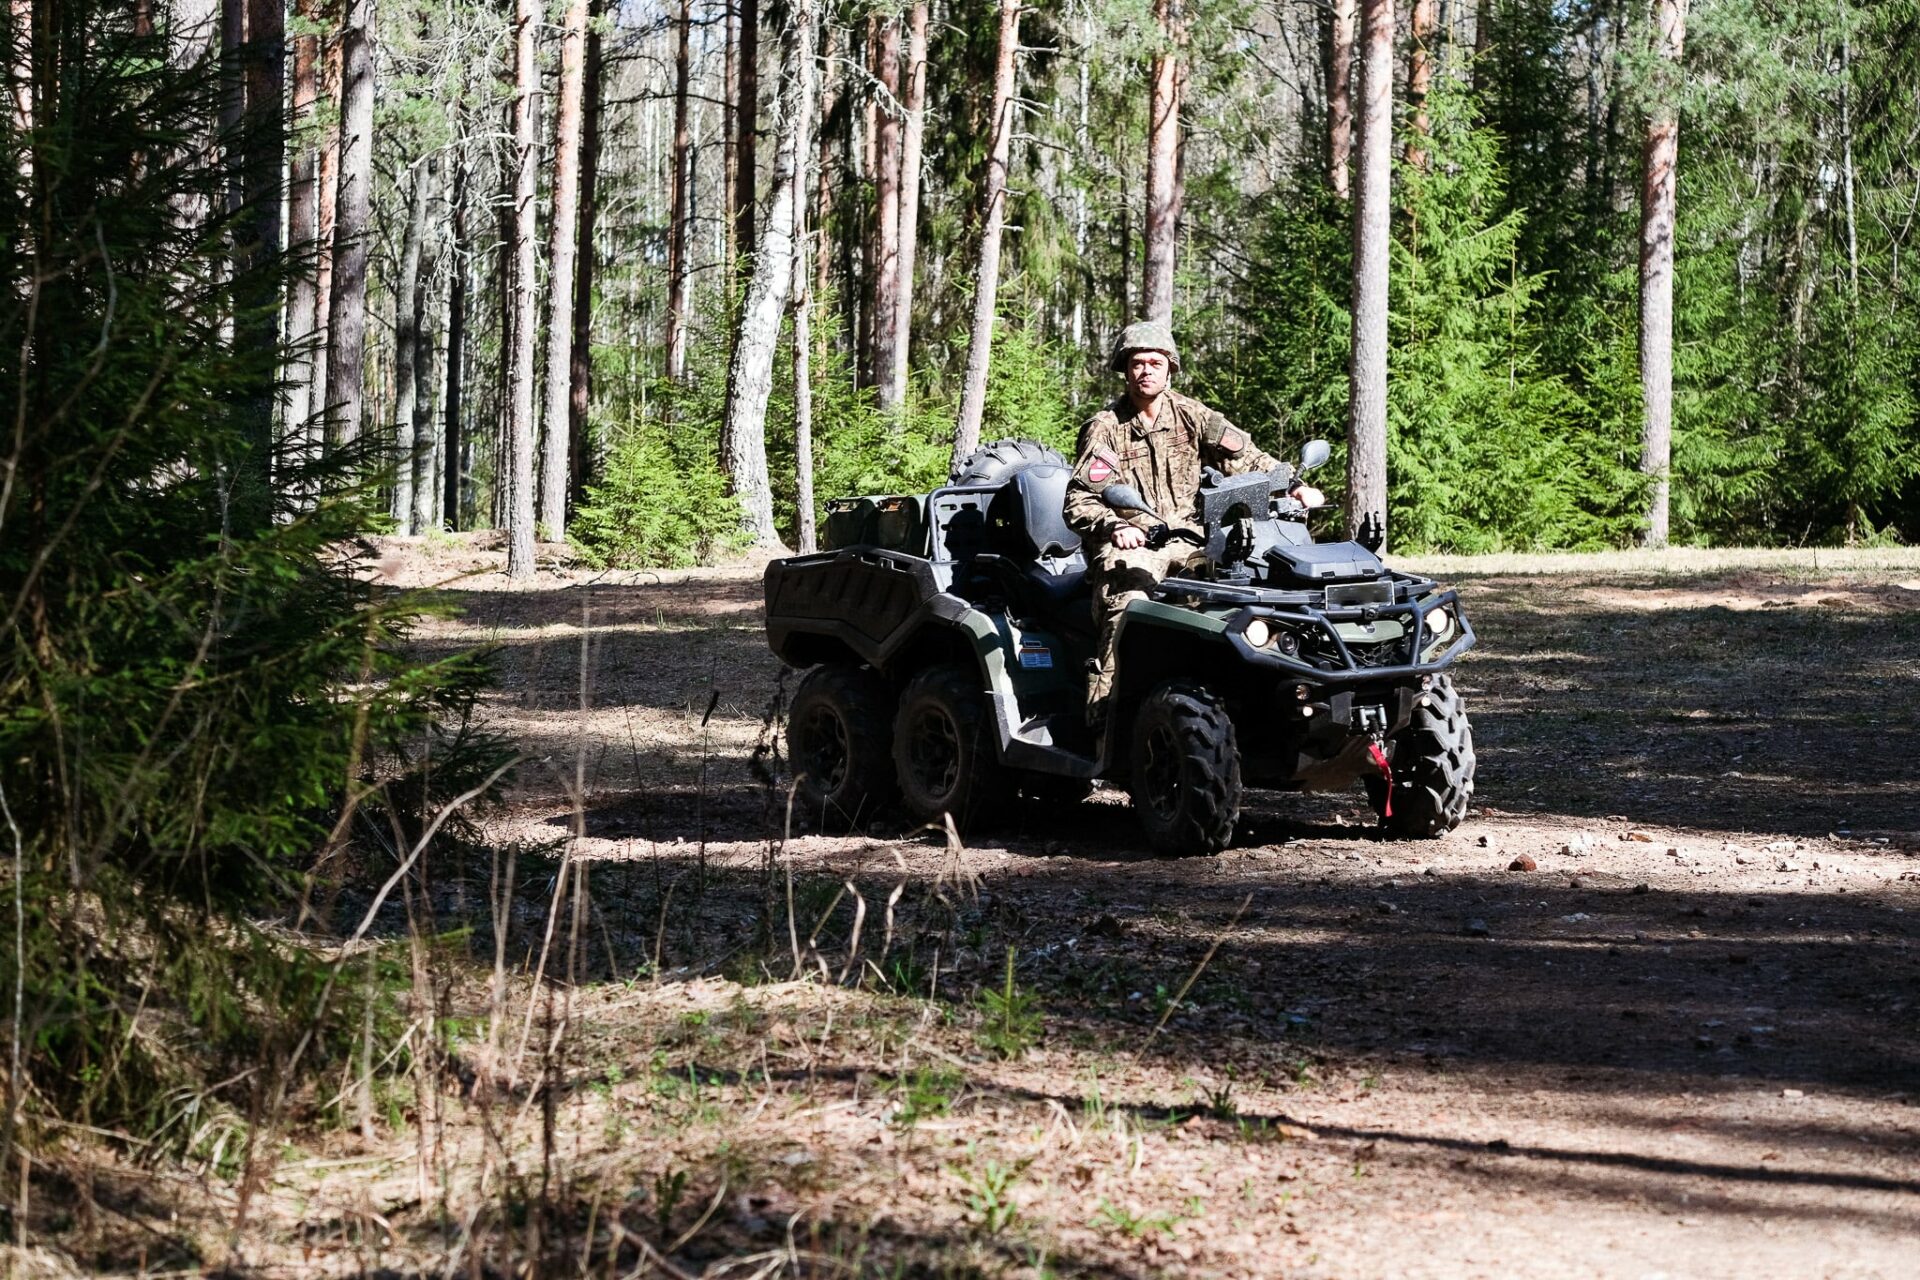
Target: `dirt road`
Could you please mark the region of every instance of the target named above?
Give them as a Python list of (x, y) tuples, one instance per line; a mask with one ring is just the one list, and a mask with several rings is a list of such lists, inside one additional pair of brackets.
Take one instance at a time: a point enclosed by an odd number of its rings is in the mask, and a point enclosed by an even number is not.
[[(554, 846), (575, 822), (571, 780), (583, 777), (578, 855), (592, 860), (598, 980), (583, 992), (575, 1091), (559, 1117), (581, 1185), (690, 1274), (781, 1254), (802, 1273), (1165, 1276), (1916, 1276), (1920, 1268), (1920, 556), (1912, 553), (1687, 554), (1422, 563), (1460, 584), (1483, 643), (1459, 669), (1480, 752), (1479, 792), (1467, 825), (1435, 843), (1378, 840), (1362, 797), (1256, 796), (1235, 848), (1214, 859), (1164, 862), (1145, 855), (1118, 792), (1072, 809), (1023, 808), (963, 850), (894, 824), (852, 837), (783, 832), (783, 767), (770, 717), (783, 680), (760, 635), (756, 572), (546, 576), (530, 591), (482, 575), (446, 593), (464, 612), (425, 631), (427, 647), (499, 643), (503, 684), (487, 714), (536, 756), (496, 834)], [(390, 576), (418, 586), (487, 558), (461, 546), (395, 557)]]

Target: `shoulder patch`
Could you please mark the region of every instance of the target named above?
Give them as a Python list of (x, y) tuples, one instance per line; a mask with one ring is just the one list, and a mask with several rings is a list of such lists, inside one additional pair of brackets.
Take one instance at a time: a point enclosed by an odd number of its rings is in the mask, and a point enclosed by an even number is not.
[(1238, 453), (1244, 448), (1247, 442), (1245, 436), (1236, 428), (1229, 427), (1223, 431), (1219, 442), (1222, 449), (1230, 453)]
[(1089, 482), (1096, 485), (1103, 485), (1113, 478), (1117, 469), (1114, 463), (1102, 454), (1096, 454), (1090, 461), (1087, 472)]

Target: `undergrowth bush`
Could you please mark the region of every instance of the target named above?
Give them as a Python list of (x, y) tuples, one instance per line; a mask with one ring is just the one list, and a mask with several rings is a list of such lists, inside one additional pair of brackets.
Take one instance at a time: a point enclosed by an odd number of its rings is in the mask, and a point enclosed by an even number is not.
[(403, 646), (416, 605), (373, 584), (356, 531), (378, 525), (379, 456), (363, 447), (316, 458), (273, 435), (270, 395), (283, 350), (245, 339), (295, 263), (233, 263), (229, 242), (244, 243), (254, 211), (246, 205), (203, 226), (181, 210), (222, 209), (228, 176), (196, 139), (219, 118), (224, 85), (208, 65), (178, 66), (133, 9), (82, 2), (35, 14), (46, 57), (30, 133), (11, 111), (0, 117), (0, 150), (31, 183), (0, 182), (0, 381), (21, 395), (0, 501), (0, 811), (10, 902), (0, 909), (0, 989), (19, 1071), (8, 1078), (7, 1138), (29, 1149), (67, 1121), (125, 1134), (139, 1151), (190, 1153), (225, 1171), (254, 1151), (252, 1132), (351, 1051), (371, 1064), (388, 1061), (400, 969), (347, 953), (295, 909), (325, 893), (316, 866), (386, 871), (422, 837), (428, 814), (501, 773), (505, 749), (469, 716), (488, 669), (470, 655), (421, 662)]

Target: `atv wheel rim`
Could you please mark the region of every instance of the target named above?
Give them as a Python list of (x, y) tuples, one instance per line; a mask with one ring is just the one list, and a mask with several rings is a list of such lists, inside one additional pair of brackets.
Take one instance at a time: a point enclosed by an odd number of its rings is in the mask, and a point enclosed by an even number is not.
[(1164, 821), (1176, 816), (1179, 808), (1182, 777), (1180, 743), (1172, 729), (1164, 725), (1156, 725), (1148, 731), (1144, 744), (1143, 779), (1143, 798), (1154, 817)]
[(958, 730), (951, 718), (938, 708), (927, 708), (914, 715), (910, 728), (907, 754), (914, 781), (930, 799), (944, 802), (954, 791), (959, 779), (961, 751)]
[(807, 720), (805, 739), (807, 746), (803, 763), (806, 774), (815, 781), (821, 792), (831, 794), (838, 790), (847, 777), (850, 747), (846, 726), (837, 714), (822, 707)]

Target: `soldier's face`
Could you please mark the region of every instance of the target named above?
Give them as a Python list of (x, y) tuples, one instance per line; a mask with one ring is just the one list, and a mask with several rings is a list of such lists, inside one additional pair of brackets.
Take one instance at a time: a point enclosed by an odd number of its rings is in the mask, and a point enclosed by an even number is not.
[(1169, 376), (1169, 359), (1164, 353), (1155, 351), (1136, 351), (1129, 356), (1126, 378), (1129, 390), (1134, 397), (1149, 401), (1167, 390)]

